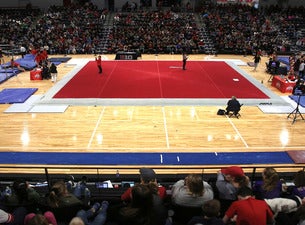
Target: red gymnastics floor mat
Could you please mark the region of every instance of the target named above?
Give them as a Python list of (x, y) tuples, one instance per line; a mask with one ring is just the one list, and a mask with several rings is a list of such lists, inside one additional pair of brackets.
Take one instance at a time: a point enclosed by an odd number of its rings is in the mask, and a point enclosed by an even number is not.
[(230, 98), (233, 94), (239, 98), (260, 99), (270, 98), (265, 94), (245, 77), (226, 63), (219, 61), (187, 61), (186, 70), (182, 70), (182, 61), (102, 61), (103, 73), (99, 74), (95, 61), (90, 61), (62, 88), (52, 98)]

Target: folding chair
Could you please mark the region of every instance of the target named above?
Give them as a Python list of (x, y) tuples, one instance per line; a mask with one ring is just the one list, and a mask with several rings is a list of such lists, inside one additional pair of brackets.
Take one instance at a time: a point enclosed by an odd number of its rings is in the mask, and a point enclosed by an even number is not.
[(231, 111), (228, 112), (228, 117), (231, 118), (233, 116), (237, 118), (238, 120), (240, 116), (241, 118), (241, 114), (239, 113), (241, 109), (242, 104), (243, 105), (242, 103), (239, 110)]
[(237, 118), (238, 120), (239, 118), (240, 117), (241, 117), (240, 113), (236, 111), (231, 111), (228, 113), (228, 117), (231, 118), (233, 116)]

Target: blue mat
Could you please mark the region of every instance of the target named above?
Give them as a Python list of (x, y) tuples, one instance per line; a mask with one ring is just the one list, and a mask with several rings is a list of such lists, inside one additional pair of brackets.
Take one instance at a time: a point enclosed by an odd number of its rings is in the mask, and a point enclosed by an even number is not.
[(20, 66), (27, 70), (31, 70), (35, 68), (36, 68), (37, 65), (36, 64), (34, 55), (30, 54), (28, 54), (23, 57), (25, 58), (19, 58), (14, 61), (18, 62), (20, 65)]
[(19, 73), (21, 72), (16, 69), (8, 69), (6, 72), (5, 69), (1, 69), (0, 72), (0, 83), (1, 83), (18, 74)]
[(21, 103), (25, 102), (28, 98), (38, 90), (38, 88), (7, 88), (9, 89), (5, 89), (0, 92), (0, 104), (8, 104), (17, 103)]
[(49, 61), (52, 62), (61, 63), (69, 61), (72, 57), (52, 57), (54, 58), (49, 58)]
[[(35, 68), (36, 66), (35, 58), (34, 55), (30, 54), (28, 54), (23, 57), (25, 58), (18, 58), (14, 60), (16, 62), (20, 64), (20, 66), (26, 70), (31, 70)], [(8, 67), (9, 67), (11, 66), (11, 62), (6, 62), (8, 63), (3, 64), (3, 66)]]
[(290, 98), (296, 102), (297, 104), (298, 101), (299, 96), (300, 98), (300, 100), (299, 105), (303, 107), (305, 107), (305, 96), (291, 95), (288, 97)]
[(290, 69), (289, 56), (279, 56), (277, 57), (279, 61), (280, 62), (286, 65), (287, 67), (287, 71), (291, 70)]
[(294, 162), (286, 152), (257, 152), (225, 153), (147, 153), (73, 153), (37, 152), (0, 152), (0, 164), (29, 164), (36, 165), (34, 164), (61, 165), (231, 165), (235, 164), (239, 165), (260, 164), (293, 164)]
[(284, 64), (289, 66), (289, 57), (287, 56), (278, 56), (278, 58), (277, 56), (278, 60)]

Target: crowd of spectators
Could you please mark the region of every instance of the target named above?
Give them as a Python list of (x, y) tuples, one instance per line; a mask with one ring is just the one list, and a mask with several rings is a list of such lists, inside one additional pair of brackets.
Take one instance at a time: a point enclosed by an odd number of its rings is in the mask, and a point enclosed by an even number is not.
[(87, 184), (88, 180), (85, 175), (78, 183), (73, 180), (55, 180), (50, 185), (50, 189), (39, 189), (23, 179), (16, 180), (12, 185), (1, 190), (0, 211), (0, 223), (10, 225), (45, 225), (50, 224), (77, 225), (178, 225), (213, 224), (219, 225), (230, 224), (243, 225), (242, 221), (252, 224), (266, 225), (270, 223), (277, 225), (301, 225), (305, 220), (305, 173), (302, 169), (293, 175), (290, 182), (285, 181), (273, 167), (266, 167), (260, 176), (251, 181), (242, 168), (238, 166), (228, 166), (219, 170), (214, 179), (205, 180), (205, 174), (187, 174), (185, 179), (177, 180), (166, 186), (157, 180), (158, 176), (152, 168), (140, 168), (139, 173), (139, 179), (135, 181), (134, 186), (123, 186), (113, 190), (117, 190), (117, 196), (106, 199), (97, 196), (99, 192), (94, 194), (93, 187)]
[(34, 48), (35, 49), (43, 48), (48, 50), (50, 54), (77, 54), (84, 54), (93, 53), (101, 38), (100, 28), (101, 30), (103, 20), (101, 16), (106, 14), (106, 10), (100, 10), (90, 2), (81, 6), (75, 5), (68, 7), (51, 6), (45, 13), (38, 9), (12, 9), (13, 14), (7, 11), (2, 11), (0, 15), (1, 21), (0, 25), (2, 34), (1, 39), (1, 43), (9, 44), (13, 48), (25, 47), (29, 51)]
[[(222, 5), (206, 4), (197, 12), (181, 12), (168, 8), (161, 10), (154, 10), (138, 7), (131, 12), (125, 12), (109, 13), (106, 9), (99, 10), (96, 5), (89, 2), (81, 6), (75, 4), (68, 7), (53, 6), (44, 12), (38, 9), (29, 8), (25, 9), (0, 10), (1, 44), (7, 44), (15, 48), (24, 47), (28, 50), (32, 48), (38, 49), (42, 47), (48, 49), (48, 54), (73, 54), (112, 53), (129, 50), (138, 51), (149, 54), (168, 53), (181, 53), (182, 49), (192, 53), (206, 53), (200, 48), (206, 44), (202, 38), (202, 32), (211, 37), (216, 53), (251, 54), (258, 48), (267, 53), (275, 52), (288, 52), (304, 49), (304, 35), (302, 31), (304, 24), (304, 8), (281, 8), (277, 6), (270, 6), (258, 9), (248, 5), (237, 4), (226, 4)], [(107, 27), (111, 32), (103, 32), (107, 19)], [(102, 49), (100, 43), (105, 43)]]
[(193, 52), (198, 50), (199, 34), (199, 30), (195, 21), (194, 13), (176, 13), (168, 10), (166, 11), (151, 12), (147, 11), (139, 12), (131, 14), (121, 13), (116, 14), (114, 23), (114, 27), (109, 37), (109, 42), (107, 52), (112, 53), (119, 51), (137, 50), (143, 53), (155, 54), (162, 53), (182, 53), (183, 48), (189, 52)]
[(235, 5), (219, 5), (216, 7), (208, 5), (203, 9), (202, 19), (206, 25), (207, 29), (214, 42), (216, 48), (218, 52), (240, 54), (250, 54), (256, 51), (258, 48), (269, 54), (275, 51), (284, 53), (292, 51), (297, 42), (301, 37), (300, 31), (303, 26), (304, 28), (304, 7), (294, 8), (280, 8), (276, 6), (271, 6), (264, 8), (258, 10), (248, 5)]

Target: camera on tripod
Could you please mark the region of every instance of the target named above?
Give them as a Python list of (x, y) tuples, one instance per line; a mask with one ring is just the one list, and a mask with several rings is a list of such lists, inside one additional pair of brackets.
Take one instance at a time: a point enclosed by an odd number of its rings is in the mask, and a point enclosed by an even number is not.
[(302, 79), (300, 79), (296, 84), (294, 88), (293, 89), (293, 95), (305, 95), (305, 87), (304, 80)]

